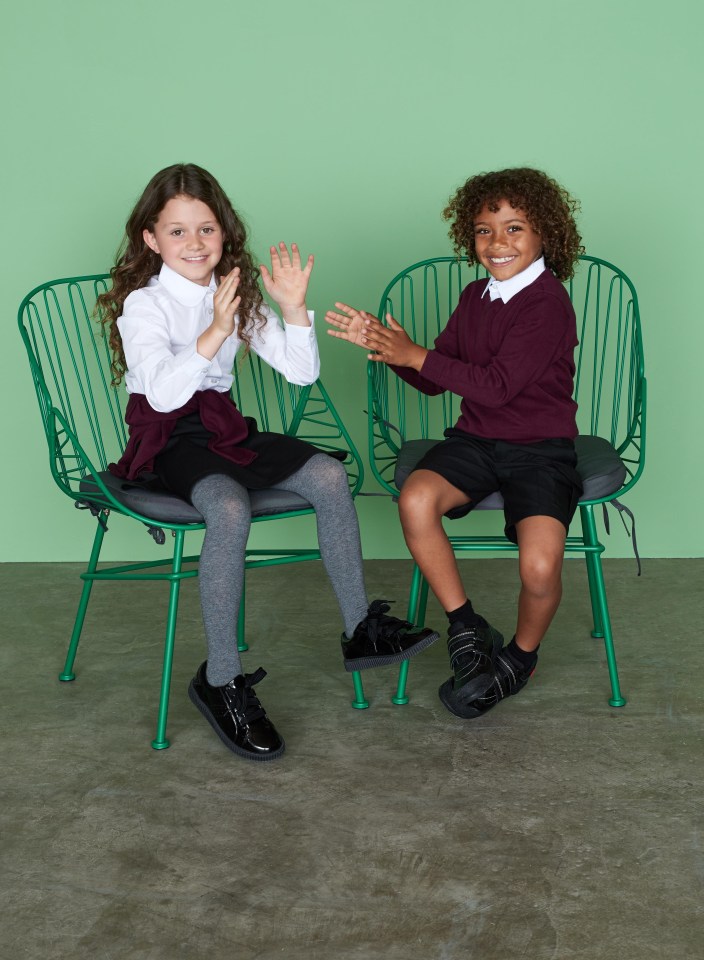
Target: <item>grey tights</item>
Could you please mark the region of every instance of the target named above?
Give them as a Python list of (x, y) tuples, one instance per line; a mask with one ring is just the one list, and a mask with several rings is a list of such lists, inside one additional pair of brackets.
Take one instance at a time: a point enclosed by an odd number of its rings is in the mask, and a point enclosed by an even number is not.
[[(249, 492), (245, 487), (225, 474), (214, 474), (197, 481), (191, 493), (192, 504), (204, 516), (206, 531), (199, 567), (200, 594), (208, 651), (207, 680), (213, 685), (224, 685), (243, 671), (236, 643), (236, 627), (244, 580), (245, 548), (251, 523)], [(315, 508), (321, 556), (341, 610), (345, 631), (350, 637), (359, 622), (366, 616), (368, 604), (363, 577), (361, 547), (357, 517), (342, 464), (325, 454), (316, 454), (297, 471), (275, 486), (303, 496)]]

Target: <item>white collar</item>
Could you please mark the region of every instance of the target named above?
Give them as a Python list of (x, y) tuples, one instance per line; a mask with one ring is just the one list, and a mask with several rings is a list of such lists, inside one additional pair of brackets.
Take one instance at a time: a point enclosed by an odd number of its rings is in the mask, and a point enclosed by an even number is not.
[(481, 296), (488, 292), (492, 301), (501, 297), (504, 304), (539, 277), (545, 269), (545, 257), (541, 256), (522, 271), (509, 279), (501, 281), (491, 277)]
[(175, 299), (185, 306), (198, 306), (204, 299), (209, 292), (212, 293), (216, 291), (215, 274), (212, 275), (208, 286), (197, 284), (180, 275), (163, 263), (158, 278), (158, 280)]

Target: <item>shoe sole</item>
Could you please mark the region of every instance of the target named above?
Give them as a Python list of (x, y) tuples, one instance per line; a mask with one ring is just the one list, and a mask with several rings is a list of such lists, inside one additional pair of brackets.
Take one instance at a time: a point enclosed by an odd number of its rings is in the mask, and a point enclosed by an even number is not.
[(483, 715), (488, 710), (480, 710), (475, 707), (471, 707), (469, 701), (459, 701), (454, 696), (454, 692), (452, 689), (452, 677), (441, 685), (438, 691), (438, 695), (440, 700), (449, 712), (462, 719), (475, 719)]
[(368, 669), (397, 664), (410, 659), (434, 643), (439, 637), (438, 632), (431, 632), (428, 636), (424, 637), (411, 647), (400, 653), (384, 656), (376, 656), (352, 659), (344, 659), (344, 667), (347, 672), (356, 672)]
[(246, 751), (239, 747), (226, 737), (217, 723), (212, 713), (204, 702), (202, 701), (194, 687), (193, 681), (189, 684), (188, 693), (189, 699), (209, 723), (219, 738), (230, 751), (246, 759), (256, 762), (268, 762), (280, 756), (285, 751), (285, 743), (281, 737), (281, 747), (265, 755), (259, 755)]

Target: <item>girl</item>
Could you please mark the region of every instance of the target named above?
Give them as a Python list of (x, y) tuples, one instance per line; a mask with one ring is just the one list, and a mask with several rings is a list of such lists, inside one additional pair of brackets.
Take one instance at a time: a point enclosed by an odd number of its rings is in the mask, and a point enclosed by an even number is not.
[[(399, 500), (401, 522), (408, 548), (448, 615), (448, 647), (453, 674), (439, 689), (440, 700), (455, 715), (472, 720), (525, 686), (537, 663), (537, 650), (560, 603), (562, 566), (566, 533), (583, 488), (575, 468), (576, 404), (572, 398), (577, 321), (567, 293), (560, 282), (572, 276), (576, 259), (582, 251), (574, 217), (577, 204), (559, 184), (537, 169), (517, 168), (473, 176), (461, 187), (444, 211), (457, 254), (485, 267), (491, 278), (470, 283), (432, 350), (414, 343), (390, 315), (387, 328), (375, 318), (340, 303), (325, 317), (336, 329), (327, 332), (372, 350), (368, 359), (389, 364), (397, 375), (429, 396), (450, 390), (462, 397), (459, 422), (420, 461), (404, 485)], [(495, 490), (503, 494), (507, 537), (518, 544), (521, 587), (515, 636), (502, 650), (502, 635), (475, 612), (463, 587), (454, 553), (442, 525), (442, 516), (459, 517)]]
[(390, 608), (381, 600), (369, 606), (364, 585), (358, 523), (342, 464), (297, 438), (257, 431), (255, 422), (244, 418), (231, 399), (232, 369), (238, 348), (251, 349), (294, 384), (311, 384), (319, 374), (319, 359), (312, 321), (305, 302), (313, 256), (303, 266), (297, 245), (270, 247), (272, 268), (260, 267), (264, 288), (281, 310), (284, 323), (265, 305), (258, 283), (259, 273), (247, 248), (245, 227), (218, 183), (206, 170), (191, 164), (177, 164), (155, 174), (129, 217), (122, 251), (112, 272), (112, 289), (98, 299), (101, 319), (109, 331), (115, 386), (124, 378), (129, 397), (125, 418), (131, 430), (128, 446), (113, 472), (128, 479), (155, 478), (168, 490), (189, 500), (203, 516), (207, 527), (198, 572), (208, 656), (189, 686), (189, 697), (230, 750), (252, 760), (270, 760), (282, 754), (285, 745), (252, 689), (266, 673), (243, 674), (236, 643), (236, 624), (243, 582), (245, 549), (250, 526), (249, 489), (276, 487), (302, 495), (316, 510), (321, 555), (340, 607), (345, 629), (342, 640), (345, 669), (353, 671), (407, 660), (434, 641), (438, 635), (384, 614)]

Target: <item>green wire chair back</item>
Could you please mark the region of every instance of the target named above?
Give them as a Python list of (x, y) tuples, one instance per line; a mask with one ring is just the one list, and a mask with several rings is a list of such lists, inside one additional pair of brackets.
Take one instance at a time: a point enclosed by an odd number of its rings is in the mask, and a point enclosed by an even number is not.
[[(103, 471), (120, 457), (128, 439), (124, 416), (127, 394), (123, 387), (112, 388), (111, 357), (107, 339), (95, 314), (96, 297), (108, 288), (110, 275), (102, 274), (51, 281), (34, 289), (23, 300), (19, 310), (19, 328), (27, 350), (50, 455), (51, 474), (61, 489), (75, 500), (86, 500), (80, 482), (87, 476)], [(355, 495), (362, 483), (363, 473), (361, 462), (320, 381), (310, 387), (293, 386), (252, 352), (236, 365), (232, 397), (245, 414), (256, 418), (260, 429), (295, 434), (323, 449), (348, 451), (346, 463), (350, 488)], [(100, 499), (108, 506), (142, 519), (118, 504), (105, 489)]]
[[(565, 284), (576, 312), (579, 342), (575, 355), (576, 371), (574, 396), (578, 404), (578, 426), (581, 433), (601, 436), (612, 443), (626, 465), (627, 478), (618, 494), (633, 486), (643, 469), (646, 401), (642, 340), (637, 295), (629, 278), (618, 267), (598, 258), (582, 256), (573, 279)], [(389, 492), (396, 493), (393, 477), (396, 456), (403, 440), (441, 438), (444, 430), (457, 422), (460, 398), (448, 392), (432, 398), (412, 388), (381, 363), (368, 362), (370, 464), (376, 477)], [(417, 343), (430, 347), (447, 323), (463, 289), (470, 281), (489, 276), (483, 268), (449, 256), (414, 263), (391, 281), (380, 298), (379, 317), (391, 313)]]

